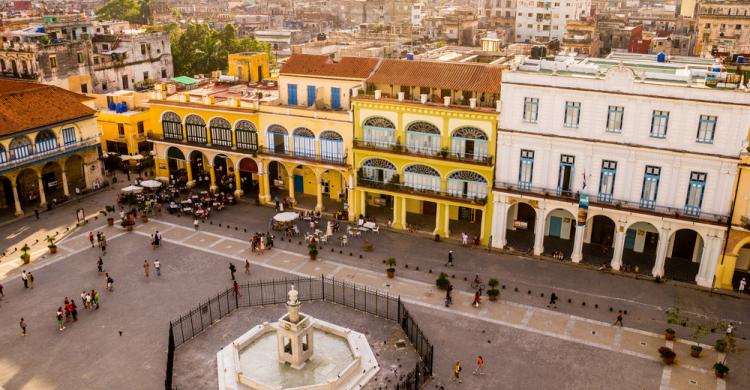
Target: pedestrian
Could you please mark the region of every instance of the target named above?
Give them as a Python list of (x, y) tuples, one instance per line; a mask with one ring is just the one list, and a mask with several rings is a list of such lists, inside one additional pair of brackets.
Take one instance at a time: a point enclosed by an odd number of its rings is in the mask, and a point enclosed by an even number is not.
[(90, 293), (86, 293), (85, 298), (86, 309), (90, 310), (93, 308), (92, 299), (93, 299), (91, 294)]
[(21, 276), (24, 286), (24, 288), (29, 288), (28, 283), (28, 278), (27, 271), (25, 270), (23, 270)]
[(102, 255), (104, 255), (106, 254), (106, 250), (107, 242), (106, 237), (104, 233), (102, 233), (101, 238), (102, 238), (101, 247), (102, 251)]
[(27, 326), (25, 322), (24, 318), (21, 318), (19, 324), (19, 325), (21, 329), (21, 336), (26, 336), (27, 334), (26, 328)]
[(445, 302), (446, 307), (450, 306), (452, 303), (452, 295), (453, 287), (450, 283), (446, 290), (446, 304)]
[(474, 375), (482, 375), (484, 374), (483, 370), (484, 362), (483, 357), (480, 355), (478, 355), (476, 360), (477, 366), (475, 370), (473, 372)]
[(4, 287), (1, 283), (0, 285), (0, 301), (3, 297), (4, 299)]
[(101, 240), (102, 242), (101, 235), (102, 233), (100, 232), (96, 232), (96, 241), (97, 245), (101, 246)]
[(481, 295), (479, 290), (475, 292), (474, 296), (474, 300), (472, 304), (473, 306), (478, 308), (480, 304), (481, 300)]
[(152, 241), (152, 247), (155, 249), (160, 246), (160, 236), (158, 231), (156, 231), (153, 236)]
[(236, 268), (233, 263), (230, 263), (229, 268), (231, 275), (231, 279), (234, 280), (235, 280), (235, 276)]
[(77, 322), (77, 317), (78, 313), (77, 311), (77, 307), (75, 303), (74, 299), (71, 299), (71, 303), (70, 303), (72, 310), (71, 308), (71, 312), (74, 322)]
[(553, 292), (550, 296), (550, 300), (548, 305), (546, 306), (548, 307), (557, 308), (556, 306), (556, 302), (558, 298), (556, 294)]
[(613, 326), (618, 325), (622, 327), (623, 325), (623, 314), (622, 310), (618, 310), (618, 314), (616, 320), (613, 324)]
[[(250, 263), (248, 259), (246, 257), (245, 259), (245, 264), (244, 269), (246, 274), (250, 274)], [(1, 288), (0, 291), (1, 293)]]
[(448, 257), (448, 261), (445, 266), (454, 266), (453, 261), (453, 251), (451, 250), (449, 250)]
[(39, 220), (39, 211), (40, 210), (36, 209), (34, 211), (36, 219), (37, 220)]
[(240, 295), (239, 286), (236, 280), (234, 280), (233, 283), (233, 289), (234, 295), (239, 297)]
[(461, 237), (462, 241), (462, 245), (464, 246), (468, 246), (468, 239), (469, 237), (467, 233), (466, 232), (462, 232)]
[(459, 384), (463, 383), (460, 377), (460, 374), (462, 370), (462, 368), (460, 362), (461, 361), (456, 361), (455, 365), (454, 366), (454, 377), (452, 381), (458, 381)]
[(102, 256), (99, 256), (97, 262), (97, 268), (99, 273), (103, 272), (103, 261), (101, 257)]
[(160, 277), (160, 272), (161, 266), (160, 262), (158, 259), (154, 261), (154, 267), (158, 278), (159, 275)]
[(147, 260), (144, 260), (143, 266), (145, 277), (149, 277), (149, 264)]
[(85, 289), (80, 295), (82, 303), (83, 304), (85, 309), (88, 309), (88, 304), (86, 298), (86, 294), (87, 296)]
[(108, 291), (112, 292), (113, 290), (113, 278), (107, 274), (106, 277), (106, 286)]
[(194, 229), (197, 231), (198, 230), (199, 222), (197, 218), (195, 218), (193, 222)]
[(62, 332), (65, 328), (63, 324), (63, 314), (62, 307), (58, 307), (57, 314), (56, 312), (57, 318), (58, 330)]
[(744, 277), (740, 280), (739, 285), (738, 292), (742, 294), (743, 293), (745, 292), (746, 286), (746, 278)]
[(94, 237), (93, 232), (89, 232), (88, 237), (89, 240), (91, 244), (91, 247), (94, 247)]
[(733, 334), (734, 324), (730, 322), (729, 325), (728, 324), (725, 332), (726, 336), (732, 336)]
[(28, 284), (29, 288), (33, 289), (34, 277), (31, 272), (28, 272), (27, 275), (28, 280)]
[(100, 305), (99, 303), (100, 299), (100, 294), (98, 291), (92, 290), (92, 298), (95, 309), (99, 310), (98, 309)]

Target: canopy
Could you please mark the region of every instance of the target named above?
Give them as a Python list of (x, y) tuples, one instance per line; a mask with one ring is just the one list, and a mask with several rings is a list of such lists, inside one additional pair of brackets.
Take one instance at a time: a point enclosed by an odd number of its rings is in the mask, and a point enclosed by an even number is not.
[(140, 183), (140, 186), (148, 188), (157, 188), (161, 186), (162, 184), (161, 182), (154, 180), (147, 180)]
[(120, 157), (122, 161), (127, 161), (133, 158), (131, 157), (133, 156), (127, 155), (121, 155)]
[(139, 154), (138, 154), (131, 156), (131, 159), (136, 160), (140, 160), (144, 158), (143, 155)]
[(126, 187), (121, 190), (124, 193), (136, 192), (140, 192), (144, 189), (143, 188), (139, 186), (132, 185), (127, 187)]
[(299, 216), (299, 214), (295, 212), (283, 212), (276, 214), (273, 218), (274, 220), (280, 222), (290, 222), (296, 220)]
[(198, 83), (198, 81), (197, 80), (190, 77), (184, 76), (179, 76), (177, 77), (173, 77), (171, 80), (181, 84), (188, 85), (193, 85)]

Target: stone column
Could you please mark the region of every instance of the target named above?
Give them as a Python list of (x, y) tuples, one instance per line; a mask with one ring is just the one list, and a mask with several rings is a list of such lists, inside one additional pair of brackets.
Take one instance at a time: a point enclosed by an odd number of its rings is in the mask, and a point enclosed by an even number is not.
[(23, 210), (21, 206), (17, 188), (16, 180), (15, 178), (11, 180), (12, 190), (14, 198), (15, 210), (15, 216), (19, 216), (23, 215)]
[(192, 181), (193, 179), (192, 169), (192, 165), (190, 161), (188, 159), (186, 162), (186, 167), (187, 177), (188, 181)]
[(622, 263), (622, 259), (624, 248), (624, 244), (626, 232), (623, 227), (623, 231), (620, 231), (621, 226), (616, 226), (616, 230), (614, 240), (614, 253), (611, 261), (611, 265), (612, 269), (617, 270), (621, 269)]
[(543, 253), (544, 249), (544, 240), (545, 222), (546, 218), (544, 209), (536, 209), (535, 231), (534, 242), (534, 246), (533, 251), (534, 255), (539, 256)]
[(215, 167), (214, 165), (208, 165), (208, 169), (210, 177), (210, 185), (209, 190), (212, 192), (216, 192), (218, 188), (216, 184), (216, 180)]
[(657, 277), (663, 277), (667, 251), (670, 238), (669, 235), (669, 229), (659, 229), (659, 235), (655, 263), (654, 267), (652, 271), (652, 276)]
[(315, 208), (317, 211), (321, 211), (324, 209), (323, 206), (323, 188), (321, 180), (323, 180), (321, 178), (316, 175), (316, 204)]
[(432, 234), (439, 234), (443, 238), (448, 238), (449, 234), (449, 224), (448, 220), (449, 208), (449, 204), (437, 203), (437, 210), (435, 220), (435, 229)]
[(235, 185), (236, 189), (234, 193), (236, 198), (241, 198), (244, 193), (242, 189), (241, 188), (241, 180), (239, 167), (240, 166), (236, 167), (234, 172), (235, 174)]
[(349, 178), (349, 182), (347, 188), (348, 190), (346, 194), (347, 198), (346, 200), (347, 204), (348, 218), (349, 221), (354, 221), (356, 214), (361, 206), (356, 204), (356, 193), (353, 184), (353, 174), (351, 174)]
[(70, 196), (69, 191), (69, 186), (68, 186), (66, 170), (63, 169), (61, 172), (62, 179), (63, 191), (65, 196), (68, 197)]
[(39, 206), (43, 208), (47, 205), (43, 182), (42, 178), (40, 173), (40, 175), (38, 179), (38, 184), (39, 194), (40, 204)]
[(262, 160), (258, 166), (259, 192), (259, 198), (261, 201), (261, 203), (266, 202), (271, 202), (270, 185), (270, 177), (265, 164)]
[(492, 223), (492, 246), (501, 249), (506, 246), (507, 220), (507, 204), (503, 196), (498, 196), (494, 201)]
[(403, 218), (403, 214), (404, 201), (401, 196), (393, 196), (393, 212), (392, 223), (391, 227), (395, 229), (404, 229), (405, 225), (405, 221)]
[[(359, 194), (359, 198), (357, 204), (357, 208), (354, 214), (355, 214), (353, 220), (357, 220), (359, 215), (367, 216), (366, 210), (367, 204), (367, 195), (366, 191), (360, 189)], [(394, 203), (394, 207), (395, 209), (395, 205)]]
[(584, 237), (585, 235), (586, 225), (580, 225), (576, 222), (574, 241), (573, 250), (571, 256), (571, 260), (575, 263), (579, 263), (582, 259), (582, 252)]
[(293, 200), (295, 199), (294, 181), (293, 179), (294, 177), (292, 172), (291, 172), (287, 169), (288, 174), (287, 175), (288, 196)]
[(701, 258), (699, 270), (696, 279), (696, 283), (701, 286), (711, 288), (714, 284), (714, 278), (716, 271), (718, 260), (721, 256), (722, 245), (721, 245), (723, 237), (709, 236), (706, 241)]

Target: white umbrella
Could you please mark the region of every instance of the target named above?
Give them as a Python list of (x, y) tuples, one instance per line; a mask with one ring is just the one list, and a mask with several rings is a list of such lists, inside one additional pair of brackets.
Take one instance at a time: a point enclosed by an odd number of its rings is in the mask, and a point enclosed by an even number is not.
[(143, 155), (137, 154), (132, 156), (131, 155), (131, 159), (136, 160), (140, 160), (144, 158)]
[(326, 236), (333, 236), (333, 225), (331, 221), (328, 221), (326, 229)]
[(144, 189), (143, 188), (139, 186), (132, 185), (122, 189), (121, 191), (125, 193), (136, 192), (140, 192)]
[(273, 217), (275, 221), (282, 222), (290, 222), (296, 220), (299, 216), (299, 214), (295, 212), (283, 212), (278, 214)]
[(161, 186), (162, 184), (161, 182), (154, 180), (147, 180), (140, 183), (140, 186), (150, 188), (157, 188)]
[(131, 157), (133, 156), (125, 155), (121, 155), (120, 158), (123, 161), (127, 161), (133, 158)]

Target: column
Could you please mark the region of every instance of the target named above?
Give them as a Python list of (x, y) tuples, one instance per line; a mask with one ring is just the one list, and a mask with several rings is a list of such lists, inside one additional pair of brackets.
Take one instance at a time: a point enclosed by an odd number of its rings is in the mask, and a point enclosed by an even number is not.
[(15, 216), (19, 216), (23, 215), (23, 211), (21, 206), (17, 188), (16, 180), (14, 177), (11, 181), (12, 189), (14, 198), (15, 208)]
[(210, 185), (209, 190), (212, 192), (216, 192), (217, 188), (216, 183), (216, 178), (215, 169), (214, 165), (208, 165), (208, 169), (210, 177)]
[(404, 213), (402, 212), (405, 205), (404, 198), (400, 196), (393, 196), (393, 212), (392, 223), (391, 227), (394, 229), (404, 229), (405, 225), (405, 220), (403, 217)]
[(258, 164), (259, 198), (262, 203), (271, 201), (270, 186), (270, 177), (268, 172), (266, 169), (266, 164), (262, 161)]
[(666, 254), (670, 238), (669, 235), (669, 229), (663, 228), (659, 230), (658, 244), (657, 247), (655, 263), (654, 267), (652, 271), (652, 276), (657, 277), (663, 277), (666, 258)]
[(238, 165), (235, 169), (234, 174), (235, 172), (235, 186), (236, 188), (235, 193), (235, 197), (239, 199), (240, 198), (241, 198), (244, 193), (242, 189), (241, 188), (241, 180), (239, 168), (239, 163)]
[(448, 222), (449, 204), (437, 203), (437, 209), (435, 223), (435, 229), (432, 234), (439, 234), (443, 238), (448, 238), (449, 236)]
[(290, 199), (294, 200), (295, 198), (294, 184), (293, 179), (294, 177), (292, 172), (287, 168), (288, 175), (287, 176), (288, 195)]
[(576, 223), (574, 242), (573, 251), (571, 255), (571, 260), (575, 263), (579, 263), (582, 259), (582, 251), (584, 238), (586, 229), (586, 225), (580, 225)]
[(193, 181), (192, 169), (192, 165), (190, 161), (188, 161), (190, 160), (186, 161), (186, 167), (187, 177), (188, 181)]
[(711, 288), (714, 284), (714, 278), (719, 257), (721, 256), (722, 247), (720, 237), (714, 236), (708, 236), (704, 248), (703, 253), (701, 257), (699, 270), (695, 280), (697, 284), (703, 287)]
[[(354, 216), (353, 220), (357, 220), (359, 215), (367, 216), (367, 195), (366, 191), (360, 189), (359, 194), (359, 198), (357, 204), (357, 208), (354, 213), (353, 218)], [(395, 204), (394, 207), (395, 209)]]
[(348, 220), (354, 222), (356, 213), (360, 210), (361, 205), (356, 205), (356, 192), (353, 185), (353, 179), (351, 174), (349, 178), (349, 183), (347, 188), (348, 190), (346, 194), (347, 198), (346, 200), (347, 204)]
[(44, 207), (47, 205), (43, 182), (42, 178), (40, 173), (40, 175), (38, 181), (39, 196), (40, 202), (40, 207)]
[(506, 246), (507, 220), (507, 204), (504, 198), (498, 197), (493, 203), (492, 232), (492, 246), (501, 249)]
[(318, 212), (323, 210), (323, 187), (321, 182), (321, 178), (320, 178), (316, 176), (317, 183), (316, 184), (316, 204), (315, 208)]
[(534, 255), (539, 256), (543, 253), (544, 249), (544, 243), (545, 219), (545, 209), (536, 209), (535, 233), (534, 240), (534, 246), (533, 251)]
[(617, 226), (614, 239), (614, 252), (612, 260), (610, 265), (613, 270), (619, 270), (622, 265), (622, 259), (624, 248), (624, 242), (626, 233), (625, 228), (621, 226)]
[(62, 179), (63, 191), (65, 196), (68, 197), (70, 196), (69, 191), (69, 189), (67, 179), (66, 170), (63, 169), (61, 172), (62, 174)]

